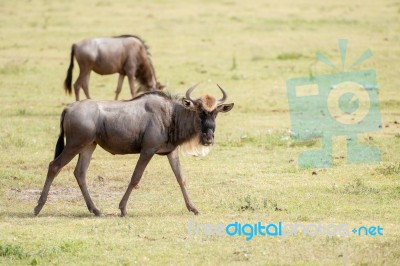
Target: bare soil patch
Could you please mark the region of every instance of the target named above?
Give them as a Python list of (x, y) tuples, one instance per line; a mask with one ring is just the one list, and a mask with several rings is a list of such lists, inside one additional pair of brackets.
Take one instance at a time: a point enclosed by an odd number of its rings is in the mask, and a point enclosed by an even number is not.
[[(53, 201), (74, 201), (78, 200), (83, 199), (82, 193), (79, 188), (59, 187), (51, 187), (48, 197), (48, 200)], [(8, 193), (10, 197), (13, 197), (19, 200), (28, 201), (36, 201), (40, 198), (41, 190), (37, 189), (27, 189), (19, 190), (14, 188), (10, 188)], [(101, 187), (97, 187), (90, 190), (90, 194), (93, 199), (97, 198), (101, 199), (108, 198), (121, 197), (123, 192), (124, 191), (118, 191), (114, 188), (108, 187), (107, 188)]]

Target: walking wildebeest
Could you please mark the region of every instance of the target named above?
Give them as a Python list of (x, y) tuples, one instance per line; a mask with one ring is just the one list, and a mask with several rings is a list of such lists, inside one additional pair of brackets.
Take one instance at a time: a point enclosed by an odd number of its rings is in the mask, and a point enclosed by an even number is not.
[(122, 88), (124, 77), (128, 75), (129, 86), (133, 98), (135, 96), (134, 83), (136, 78), (141, 85), (140, 89), (145, 91), (160, 90), (164, 88), (156, 79), (155, 72), (150, 57), (147, 46), (139, 37), (132, 35), (123, 35), (114, 37), (87, 39), (73, 44), (71, 50), (70, 63), (64, 83), (65, 90), (71, 95), (72, 89), (72, 75), (74, 64), (74, 56), (78, 63), (80, 70), (79, 76), (74, 84), (74, 88), (76, 101), (79, 101), (79, 91), (82, 87), (87, 99), (90, 99), (89, 92), (89, 82), (90, 74), (92, 70), (99, 74), (103, 75), (119, 73), (119, 78), (115, 98), (116, 101)]
[[(181, 188), (187, 209), (197, 215), (198, 211), (191, 202), (185, 187), (185, 180), (182, 173), (179, 158), (179, 146), (189, 148), (188, 153), (205, 155), (207, 149), (214, 143), (215, 120), (218, 113), (231, 111), (234, 104), (223, 104), (227, 98), (225, 91), (218, 85), (223, 95), (220, 101), (208, 95), (193, 100), (190, 95), (197, 85), (187, 89), (186, 98), (176, 100), (160, 91), (148, 92), (138, 96), (129, 101), (102, 101), (86, 100), (73, 103), (66, 107), (61, 114), (60, 133), (56, 146), (54, 160), (50, 162), (46, 179), (42, 192), (34, 211), (35, 215), (39, 214), (46, 201), (52, 182), (62, 168), (67, 164), (79, 153), (79, 158), (74, 173), (89, 211), (97, 216), (101, 214), (92, 201), (86, 186), (86, 173), (94, 150), (97, 144), (112, 154), (140, 154), (129, 185), (119, 205), (121, 216), (127, 216), (126, 205), (133, 188), (138, 184), (147, 165), (154, 154), (167, 155), (171, 167)], [(64, 148), (64, 135), (66, 139), (66, 144)]]

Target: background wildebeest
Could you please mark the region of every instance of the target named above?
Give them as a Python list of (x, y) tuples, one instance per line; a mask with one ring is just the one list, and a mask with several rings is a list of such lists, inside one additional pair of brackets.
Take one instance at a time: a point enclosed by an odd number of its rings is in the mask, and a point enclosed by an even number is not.
[(70, 63), (64, 83), (65, 90), (71, 95), (72, 89), (72, 75), (74, 64), (74, 56), (76, 59), (80, 69), (79, 75), (74, 84), (74, 89), (77, 102), (79, 99), (79, 91), (82, 87), (87, 98), (90, 99), (89, 90), (89, 82), (90, 74), (92, 70), (97, 73), (103, 75), (119, 73), (119, 77), (117, 87), (115, 93), (115, 100), (117, 100), (121, 90), (124, 78), (127, 75), (132, 97), (135, 96), (134, 82), (136, 78), (142, 86), (138, 89), (145, 91), (160, 90), (164, 88), (156, 79), (155, 71), (153, 67), (148, 49), (143, 40), (136, 36), (130, 35), (121, 35), (121, 36), (102, 38), (86, 39), (72, 45), (71, 52)]
[[(198, 215), (198, 211), (191, 202), (185, 187), (185, 180), (182, 173), (179, 158), (179, 146), (187, 144), (192, 153), (205, 153), (199, 146), (208, 148), (214, 143), (215, 120), (218, 112), (227, 112), (231, 110), (234, 104), (222, 104), (228, 98), (224, 90), (220, 87), (223, 97), (219, 101), (208, 95), (193, 100), (190, 95), (196, 85), (187, 90), (185, 98), (180, 101), (173, 99), (162, 92), (148, 92), (129, 101), (101, 101), (87, 100), (73, 103), (64, 109), (61, 116), (60, 133), (56, 146), (55, 158), (49, 165), (47, 177), (41, 195), (35, 208), (34, 213), (38, 215), (45, 203), (52, 182), (62, 168), (67, 164), (79, 153), (79, 158), (74, 173), (86, 203), (89, 210), (97, 216), (101, 214), (92, 201), (86, 186), (86, 173), (94, 150), (97, 144), (107, 151), (113, 154), (126, 154), (141, 153), (126, 192), (119, 205), (121, 216), (126, 216), (126, 205), (132, 189), (138, 184), (147, 165), (154, 154), (167, 155), (169, 162), (179, 184), (188, 210)], [(66, 139), (66, 144), (64, 148), (64, 135)]]

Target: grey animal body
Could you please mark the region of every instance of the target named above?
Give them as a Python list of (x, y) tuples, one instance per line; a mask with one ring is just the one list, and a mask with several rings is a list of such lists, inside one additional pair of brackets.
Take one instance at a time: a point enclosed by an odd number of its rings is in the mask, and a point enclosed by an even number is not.
[[(103, 101), (85, 100), (73, 103), (64, 109), (61, 116), (60, 133), (56, 146), (55, 157), (49, 165), (48, 172), (42, 192), (34, 211), (35, 215), (39, 214), (47, 199), (50, 187), (54, 179), (63, 167), (79, 154), (79, 158), (74, 173), (89, 211), (97, 215), (102, 214), (95, 206), (89, 194), (86, 183), (86, 173), (93, 153), (97, 145), (113, 154), (140, 154), (129, 185), (119, 205), (121, 216), (127, 216), (126, 205), (133, 188), (138, 184), (147, 165), (155, 154), (166, 155), (181, 189), (187, 209), (195, 214), (199, 213), (190, 200), (185, 185), (185, 179), (182, 172), (179, 160), (179, 147), (186, 147), (189, 154), (205, 155), (214, 141), (215, 121), (218, 112), (228, 112), (233, 108), (233, 104), (223, 104), (227, 97), (224, 90), (220, 87), (223, 96), (219, 101), (208, 95), (195, 99), (190, 98), (191, 93), (196, 86), (187, 89), (186, 98), (176, 100), (162, 92), (157, 91), (145, 93), (129, 101)], [(64, 136), (67, 141), (64, 145)]]
[(138, 90), (147, 91), (162, 90), (165, 86), (157, 82), (154, 67), (153, 67), (148, 49), (143, 40), (136, 36), (132, 35), (120, 35), (122, 36), (88, 39), (86, 39), (72, 45), (70, 59), (70, 63), (64, 85), (66, 92), (72, 94), (72, 76), (74, 65), (74, 57), (78, 63), (80, 71), (79, 75), (74, 84), (74, 89), (76, 101), (80, 100), (79, 93), (82, 87), (87, 99), (90, 99), (89, 90), (89, 82), (91, 70), (101, 75), (106, 75), (119, 73), (119, 77), (117, 87), (115, 93), (115, 100), (117, 100), (122, 88), (123, 80), (127, 75), (132, 98), (136, 95), (134, 83), (137, 79), (141, 85)]

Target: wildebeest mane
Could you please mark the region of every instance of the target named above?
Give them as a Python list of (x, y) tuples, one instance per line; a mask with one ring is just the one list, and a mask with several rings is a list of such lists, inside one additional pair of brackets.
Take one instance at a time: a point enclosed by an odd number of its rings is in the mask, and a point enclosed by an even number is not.
[(145, 92), (140, 94), (137, 96), (133, 98), (128, 100), (123, 100), (126, 101), (133, 101), (141, 98), (148, 95), (156, 95), (160, 96), (169, 100), (173, 100), (175, 97), (170, 94), (169, 92), (159, 91), (148, 91), (150, 92)]
[(126, 101), (134, 101), (150, 95), (156, 95), (173, 102), (174, 106), (172, 111), (171, 124), (169, 128), (168, 137), (169, 141), (175, 145), (180, 146), (185, 154), (197, 156), (201, 155), (202, 156), (206, 155), (209, 151), (209, 147), (202, 146), (199, 141), (200, 127), (196, 127), (193, 121), (196, 119), (198, 119), (195, 111), (187, 109), (183, 104), (182, 100), (184, 97), (180, 95), (172, 95), (171, 93), (162, 91), (149, 91), (151, 92), (146, 92), (139, 95), (134, 98)]
[[(145, 41), (138, 36), (137, 35), (123, 34), (124, 35), (114, 36), (112, 37), (115, 38), (128, 38), (132, 37), (137, 39), (145, 46), (146, 50), (149, 50), (149, 46), (145, 43)], [(149, 51), (148, 54), (150, 55)]]
[(137, 70), (136, 77), (141, 84), (143, 85), (147, 85), (148, 80), (154, 75), (155, 78), (156, 76), (156, 75), (150, 56), (146, 49), (146, 58), (142, 58), (141, 63), (138, 68)]

